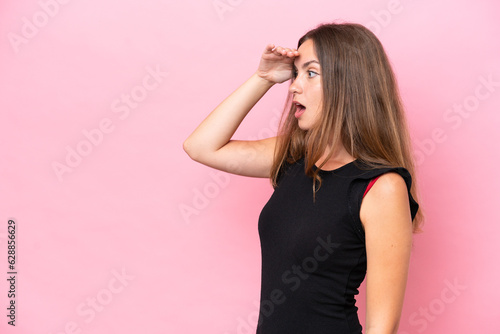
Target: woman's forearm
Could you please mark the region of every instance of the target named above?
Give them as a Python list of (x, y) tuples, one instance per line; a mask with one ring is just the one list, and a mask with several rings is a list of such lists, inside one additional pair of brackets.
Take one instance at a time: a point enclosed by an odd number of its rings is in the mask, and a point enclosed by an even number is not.
[(242, 121), (251, 109), (274, 84), (255, 73), (244, 83), (213, 110), (184, 142), (183, 148), (192, 159), (196, 160), (200, 159), (204, 155), (210, 154), (216, 151), (228, 143)]

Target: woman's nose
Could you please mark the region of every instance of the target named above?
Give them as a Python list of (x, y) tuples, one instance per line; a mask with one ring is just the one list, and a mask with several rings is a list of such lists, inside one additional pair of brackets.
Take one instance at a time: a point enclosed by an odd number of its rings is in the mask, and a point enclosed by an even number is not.
[(298, 78), (293, 79), (292, 77), (292, 83), (289, 88), (289, 92), (293, 94), (296, 93), (301, 93), (301, 89), (302, 89)]

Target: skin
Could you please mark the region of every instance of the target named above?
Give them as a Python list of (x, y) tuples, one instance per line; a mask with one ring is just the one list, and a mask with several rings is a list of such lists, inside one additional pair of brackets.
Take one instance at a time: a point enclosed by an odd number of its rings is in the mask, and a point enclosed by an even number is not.
[[(273, 161), (276, 137), (253, 141), (231, 140), (232, 136), (244, 118), (252, 108), (272, 86), (290, 80), (295, 73), (290, 89), (294, 99), (306, 107), (305, 113), (298, 118), (300, 128), (306, 130), (313, 125), (321, 111), (322, 95), (321, 68), (317, 58), (312, 40), (306, 40), (298, 50), (276, 46), (271, 44), (266, 47), (257, 70), (252, 76), (210, 113), (207, 117), (184, 142), (184, 149), (192, 159), (213, 168), (235, 174), (256, 177), (268, 178)], [(381, 176), (363, 199), (360, 211), (360, 216), (366, 235), (367, 264), (366, 334), (382, 334), (397, 333), (402, 309), (408, 273), (412, 238), (412, 228), (407, 189), (402, 177), (395, 173), (388, 173)], [(333, 170), (355, 160), (342, 145), (336, 147), (328, 146), (322, 157), (315, 165), (320, 166), (329, 152), (333, 151), (331, 156), (321, 168), (325, 170)]]
[(295, 58), (292, 82), (289, 89), (294, 98), (294, 102), (298, 102), (306, 108), (305, 112), (298, 118), (298, 124), (301, 129), (306, 130), (310, 129), (318, 119), (320, 114), (323, 97), (321, 74), (321, 70), (319, 62), (314, 49), (314, 44), (312, 40), (307, 40), (298, 48), (299, 56)]
[(412, 241), (412, 223), (407, 190), (404, 180), (398, 173), (386, 173), (379, 178), (363, 199), (360, 211), (360, 217), (365, 230), (367, 259), (366, 292), (366, 333), (372, 334), (381, 333), (397, 333), (403, 305), (409, 266)]

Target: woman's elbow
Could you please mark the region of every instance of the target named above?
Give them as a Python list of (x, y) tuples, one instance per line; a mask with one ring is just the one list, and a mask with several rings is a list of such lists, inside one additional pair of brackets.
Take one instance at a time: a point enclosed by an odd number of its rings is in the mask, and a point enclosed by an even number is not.
[(191, 159), (197, 161), (198, 152), (196, 151), (195, 147), (188, 138), (183, 143), (183, 149), (188, 155)]

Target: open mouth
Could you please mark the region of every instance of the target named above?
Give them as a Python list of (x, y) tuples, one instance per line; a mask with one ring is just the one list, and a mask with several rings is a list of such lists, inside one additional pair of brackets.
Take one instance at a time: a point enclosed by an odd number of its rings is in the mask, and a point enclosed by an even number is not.
[(304, 113), (306, 108), (304, 106), (297, 102), (294, 102), (296, 106), (296, 111), (294, 116), (297, 118), (298, 118)]

